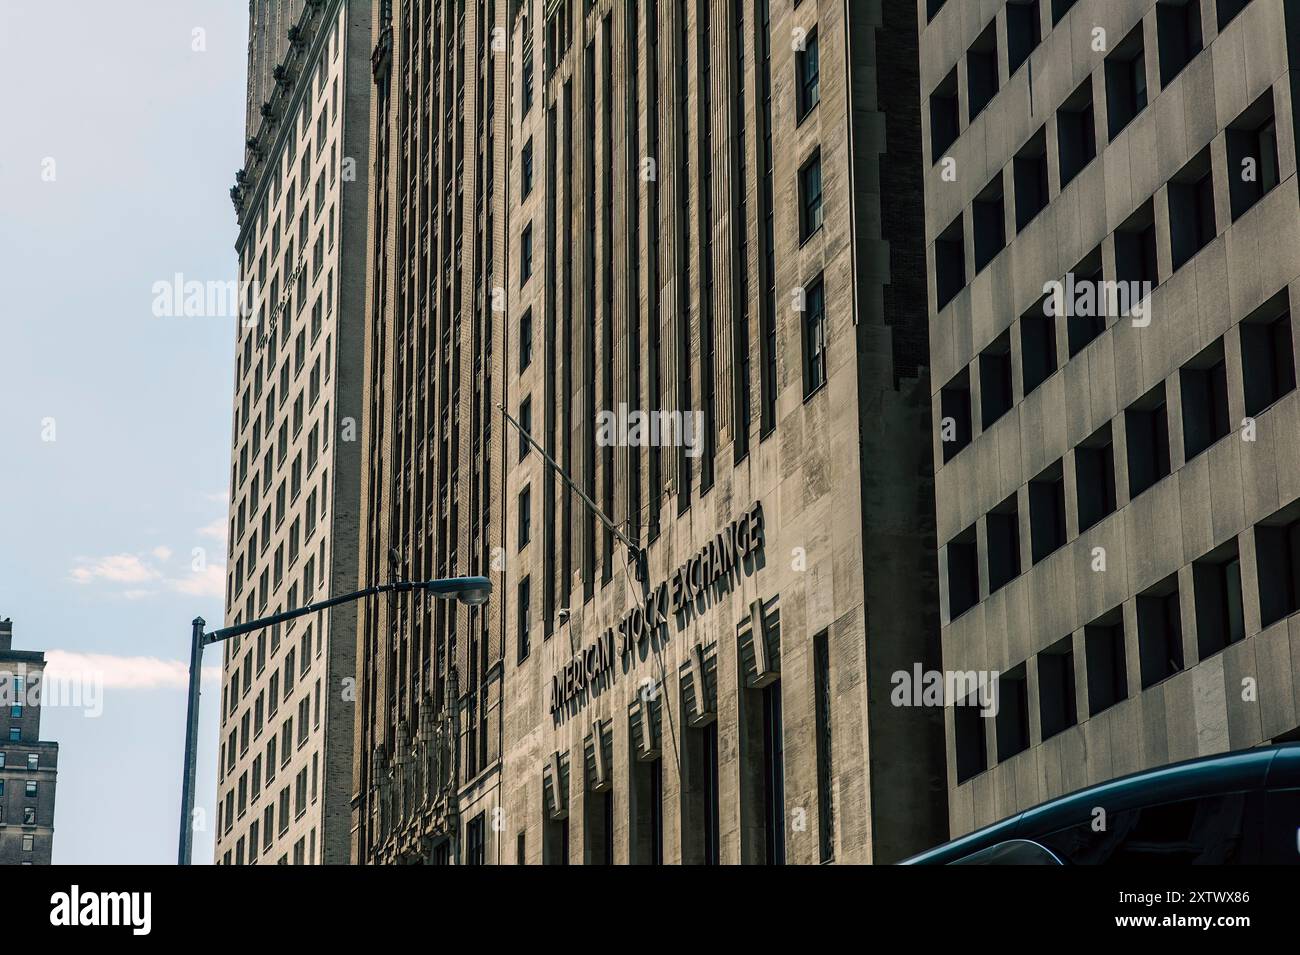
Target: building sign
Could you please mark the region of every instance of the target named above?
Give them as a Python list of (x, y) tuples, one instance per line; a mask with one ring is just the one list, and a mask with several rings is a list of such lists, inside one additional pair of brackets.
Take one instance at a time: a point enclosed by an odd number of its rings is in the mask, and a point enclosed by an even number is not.
[(557, 716), (571, 703), (581, 703), (588, 688), (611, 681), (616, 677), (615, 656), (616, 651), (625, 670), (631, 667), (637, 652), (655, 632), (666, 625), (670, 615), (680, 620), (687, 610), (712, 587), (730, 582), (746, 561), (761, 550), (764, 540), (762, 502), (755, 502), (744, 514), (727, 525), (656, 587), (649, 590), (644, 601), (632, 607), (613, 628), (608, 628), (574, 656), (551, 680), (550, 711)]

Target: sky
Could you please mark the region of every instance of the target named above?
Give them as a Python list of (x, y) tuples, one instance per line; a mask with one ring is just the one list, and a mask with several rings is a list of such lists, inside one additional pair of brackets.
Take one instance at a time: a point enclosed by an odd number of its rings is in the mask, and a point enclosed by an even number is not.
[[(228, 192), (242, 160), (248, 5), (242, 0), (0, 0), (0, 187), (0, 540), (0, 616), (13, 618), (15, 648), (47, 651), (50, 673), (65, 674), (63, 698), (43, 706), (42, 737), (60, 743), (53, 858), (54, 863), (172, 863), (176, 860), (191, 619), (200, 614), (215, 628), (222, 620), (235, 320), (227, 316), (161, 317), (155, 282), (227, 282), (236, 278), (236, 223)], [(209, 649), (205, 664), (196, 807), (206, 810), (207, 826), (195, 835), (194, 862), (212, 862), (220, 651)]]

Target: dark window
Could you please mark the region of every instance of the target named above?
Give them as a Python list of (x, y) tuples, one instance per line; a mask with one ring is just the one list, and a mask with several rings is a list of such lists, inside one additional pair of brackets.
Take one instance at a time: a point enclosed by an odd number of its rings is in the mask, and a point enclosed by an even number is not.
[(1068, 354), (1072, 358), (1103, 333), (1106, 327), (1106, 319), (1110, 306), (1105, 291), (1101, 249), (1099, 246), (1072, 269), (1074, 295), (1069, 295), (1069, 282), (1067, 278), (1065, 306)]
[(937, 308), (942, 309), (963, 289), (966, 283), (963, 227), (962, 218), (960, 215), (936, 238), (934, 255)]
[(1032, 563), (1037, 564), (1065, 543), (1067, 534), (1065, 515), (1065, 494), (1062, 464), (1059, 460), (1028, 483)]
[(1012, 387), (1012, 368), (1010, 342), (1010, 332), (1006, 331), (981, 353), (979, 360), (981, 395), (981, 412), (982, 428), (987, 429), (1010, 410), (1013, 402)]
[(1234, 222), (1279, 183), (1277, 133), (1271, 87), (1232, 123), (1226, 131), (1227, 163), (1231, 213)]
[(1249, 4), (1250, 0), (1217, 0), (1217, 8), (1218, 24), (1220, 32)]
[(930, 96), (931, 155), (932, 163), (937, 163), (959, 135), (959, 108), (957, 72), (955, 67), (935, 89)]
[(1214, 239), (1217, 233), (1214, 208), (1214, 195), (1210, 153), (1208, 145), (1168, 183), (1168, 194), (1173, 268), (1177, 270)]
[(533, 242), (532, 224), (530, 222), (524, 229), (521, 236), (520, 257), (520, 281), (521, 287), (527, 283), (532, 274)]
[(1162, 88), (1168, 85), (1203, 48), (1199, 0), (1160, 0), (1156, 7), (1161, 79)]
[(1012, 494), (1009, 498), (992, 510), (986, 518), (987, 554), (989, 589), (990, 595), (1020, 575), (1020, 530), (1016, 495)]
[(997, 712), (995, 718), (998, 762), (1002, 762), (1027, 749), (1030, 742), (1026, 666), (1022, 663), (1011, 670), (1000, 674), (997, 679)]
[(1109, 123), (1109, 135), (1112, 140), (1147, 106), (1148, 96), (1142, 26), (1141, 21), (1105, 61), (1105, 70)]
[(1045, 128), (1041, 128), (1014, 157), (1014, 176), (1017, 232), (1021, 231), (1047, 206), (1049, 197), (1047, 152)]
[(974, 692), (970, 697), (958, 701), (954, 707), (954, 742), (957, 782), (960, 784), (986, 770), (988, 766), (986, 728), (987, 720)]
[(815, 738), (817, 767), (819, 846), (819, 861), (828, 862), (834, 858), (835, 825), (833, 791), (832, 750), (832, 723), (828, 632), (824, 630), (815, 636), (813, 641), (814, 669)]
[(1095, 715), (1128, 697), (1125, 643), (1122, 612), (1118, 608), (1086, 627), (1084, 633), (1090, 715)]
[(1051, 0), (1053, 26), (1059, 23), (1068, 12), (1075, 4), (1078, 0)]
[(945, 4), (947, 0), (926, 0), (927, 22), (931, 21), (942, 8)]
[(976, 529), (972, 526), (952, 539), (947, 546), (947, 572), (949, 588), (949, 620), (955, 620), (979, 601), (978, 552)]
[(763, 744), (765, 848), (766, 864), (785, 864), (785, 825), (784, 761), (781, 686), (779, 680), (762, 689), (763, 723)]
[(1145, 689), (1184, 669), (1179, 594), (1176, 574), (1171, 576), (1136, 598), (1141, 685)]
[(521, 199), (526, 198), (531, 193), (534, 177), (533, 142), (530, 137), (522, 149), (521, 158)]
[(995, 177), (974, 200), (972, 210), (974, 234), (974, 266), (978, 275), (1006, 245), (1005, 232), (1004, 190), (1000, 171)]
[(1229, 433), (1226, 363), (1225, 364), (1223, 339), (1219, 339), (1180, 369), (1184, 447), (1186, 459), (1191, 460)]
[(967, 63), (969, 118), (972, 122), (998, 92), (998, 64), (996, 18), (995, 17), (967, 51)]
[(519, 415), (520, 430), (519, 457), (522, 461), (529, 453), (532, 446), (525, 435), (532, 435), (532, 417), (531, 396), (524, 399), (520, 406)]
[(1159, 276), (1153, 202), (1149, 199), (1131, 215), (1117, 230), (1115, 236), (1116, 270), (1118, 280), (1130, 283), (1149, 283), (1153, 287), (1159, 283)]
[(1163, 381), (1126, 410), (1125, 419), (1130, 498), (1136, 497), (1170, 473), (1169, 434), (1164, 382)]
[(531, 522), (531, 488), (526, 486), (522, 490), (519, 497), (518, 524), (519, 548), (521, 549), (529, 543)]
[(530, 621), (531, 601), (530, 592), (531, 582), (529, 576), (525, 576), (518, 585), (518, 617), (517, 622), (518, 644), (518, 661), (522, 662), (530, 654)]
[(804, 50), (796, 52), (797, 94), (798, 119), (800, 120), (818, 105), (820, 97), (819, 78), (819, 51), (817, 30), (815, 29), (807, 35)]
[(1114, 451), (1111, 426), (1109, 422), (1075, 448), (1076, 484), (1079, 526), (1081, 534), (1115, 511), (1117, 505), (1114, 463)]
[(1241, 582), (1241, 571), (1237, 542), (1233, 539), (1193, 564), (1193, 575), (1198, 651), (1198, 658), (1203, 660), (1245, 637)]
[(519, 370), (521, 374), (531, 364), (533, 345), (533, 327), (531, 309), (523, 315), (520, 321), (519, 334)]
[(804, 369), (804, 389), (805, 397), (809, 396), (823, 385), (827, 378), (826, 331), (824, 291), (824, 282), (819, 277), (806, 291), (803, 331)]
[(1038, 0), (1011, 0), (1007, 5), (1007, 41), (1009, 65), (1009, 73), (1013, 75), (1040, 43), (1041, 35)]
[(972, 434), (971, 396), (968, 370), (964, 369), (941, 390), (941, 409), (940, 438), (943, 450), (943, 461), (947, 462), (970, 443)]
[(1248, 416), (1255, 416), (1296, 388), (1296, 381), (1291, 323), (1289, 310), (1276, 315), (1277, 308), (1287, 308), (1287, 300), (1284, 292), (1256, 314), (1240, 324), (1243, 375), (1245, 390), (1245, 411)]
[(466, 829), (466, 841), (465, 864), (471, 866), (482, 866), (486, 864), (485, 823), (484, 813), (480, 813), (468, 822)]
[(1293, 503), (1255, 526), (1256, 561), (1260, 607), (1261, 625), (1266, 627), (1300, 610), (1300, 507)]
[(1072, 637), (1066, 637), (1038, 654), (1038, 679), (1041, 738), (1045, 740), (1077, 724), (1077, 714), (1073, 644)]
[(1062, 190), (1096, 157), (1097, 149), (1091, 76), (1062, 104), (1057, 114), (1058, 136), (1058, 155)]
[(823, 226), (822, 176), (819, 152), (818, 152), (802, 167), (799, 174), (801, 205), (800, 232), (801, 241), (805, 241)]
[(1056, 319), (1044, 314), (1043, 304), (1039, 303), (1023, 316), (1020, 321), (1022, 371), (1024, 392), (1026, 397), (1057, 370), (1056, 334)]

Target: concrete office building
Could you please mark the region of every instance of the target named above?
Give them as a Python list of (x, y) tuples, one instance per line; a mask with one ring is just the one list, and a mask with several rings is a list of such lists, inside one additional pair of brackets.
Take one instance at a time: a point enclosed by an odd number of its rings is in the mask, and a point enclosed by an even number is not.
[(512, 426), (491, 430), (505, 480), (493, 517), (505, 535), (496, 606), (504, 606), (501, 814), (487, 828), (488, 858), (504, 863), (797, 863), (890, 861), (945, 838), (940, 712), (891, 706), (891, 674), (938, 663), (921, 206), (915, 10), (912, 2), (527, 0), (510, 4), (510, 67), (501, 198), (508, 212), (504, 327), (493, 375), (514, 417), (646, 557), (641, 577), (625, 546)]
[(933, 417), (944, 666), (951, 671), (1000, 673), (996, 716), (950, 701), (946, 709), (950, 825), (954, 836), (1090, 783), (1183, 758), (1297, 738), (1300, 721), (1300, 586), (1300, 404), (1290, 298), (1300, 276), (1300, 217), (1297, 210), (1294, 76), (1300, 54), (1300, 10), (1282, 0), (1017, 0), (1006, 2), (919, 1)]
[(4, 708), (7, 725), (5, 736), (0, 739), (0, 865), (51, 864), (59, 747), (57, 742), (40, 740), (40, 721), (45, 658), (43, 652), (14, 650), (12, 620), (0, 618), (0, 704)]
[[(341, 0), (278, 3), (250, 1), (249, 121), (246, 163), (231, 193), (238, 213), (241, 299), (238, 321), (225, 622), (232, 624), (310, 603), (312, 599), (353, 589), (357, 578), (361, 329), (364, 287), (365, 193), (355, 182), (368, 166), (370, 4)], [(351, 700), (355, 645), (355, 609), (342, 607), (223, 644), (216, 857), (221, 864), (347, 862), (354, 705)]]

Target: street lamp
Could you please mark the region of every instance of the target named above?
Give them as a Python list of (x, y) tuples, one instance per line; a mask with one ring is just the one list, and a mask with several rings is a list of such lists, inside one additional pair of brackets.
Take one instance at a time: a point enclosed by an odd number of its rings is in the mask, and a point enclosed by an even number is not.
[(480, 575), (418, 582), (402, 581), (376, 585), (362, 590), (313, 603), (302, 607), (206, 633), (204, 618), (196, 617), (192, 623), (191, 658), (190, 662), (178, 859), (178, 865), (190, 865), (192, 852), (192, 820), (197, 751), (197, 731), (202, 657), (205, 646), (325, 609), (384, 593), (423, 592), (433, 597), (456, 599), (469, 606), (479, 606), (487, 602), (492, 592), (491, 580)]

